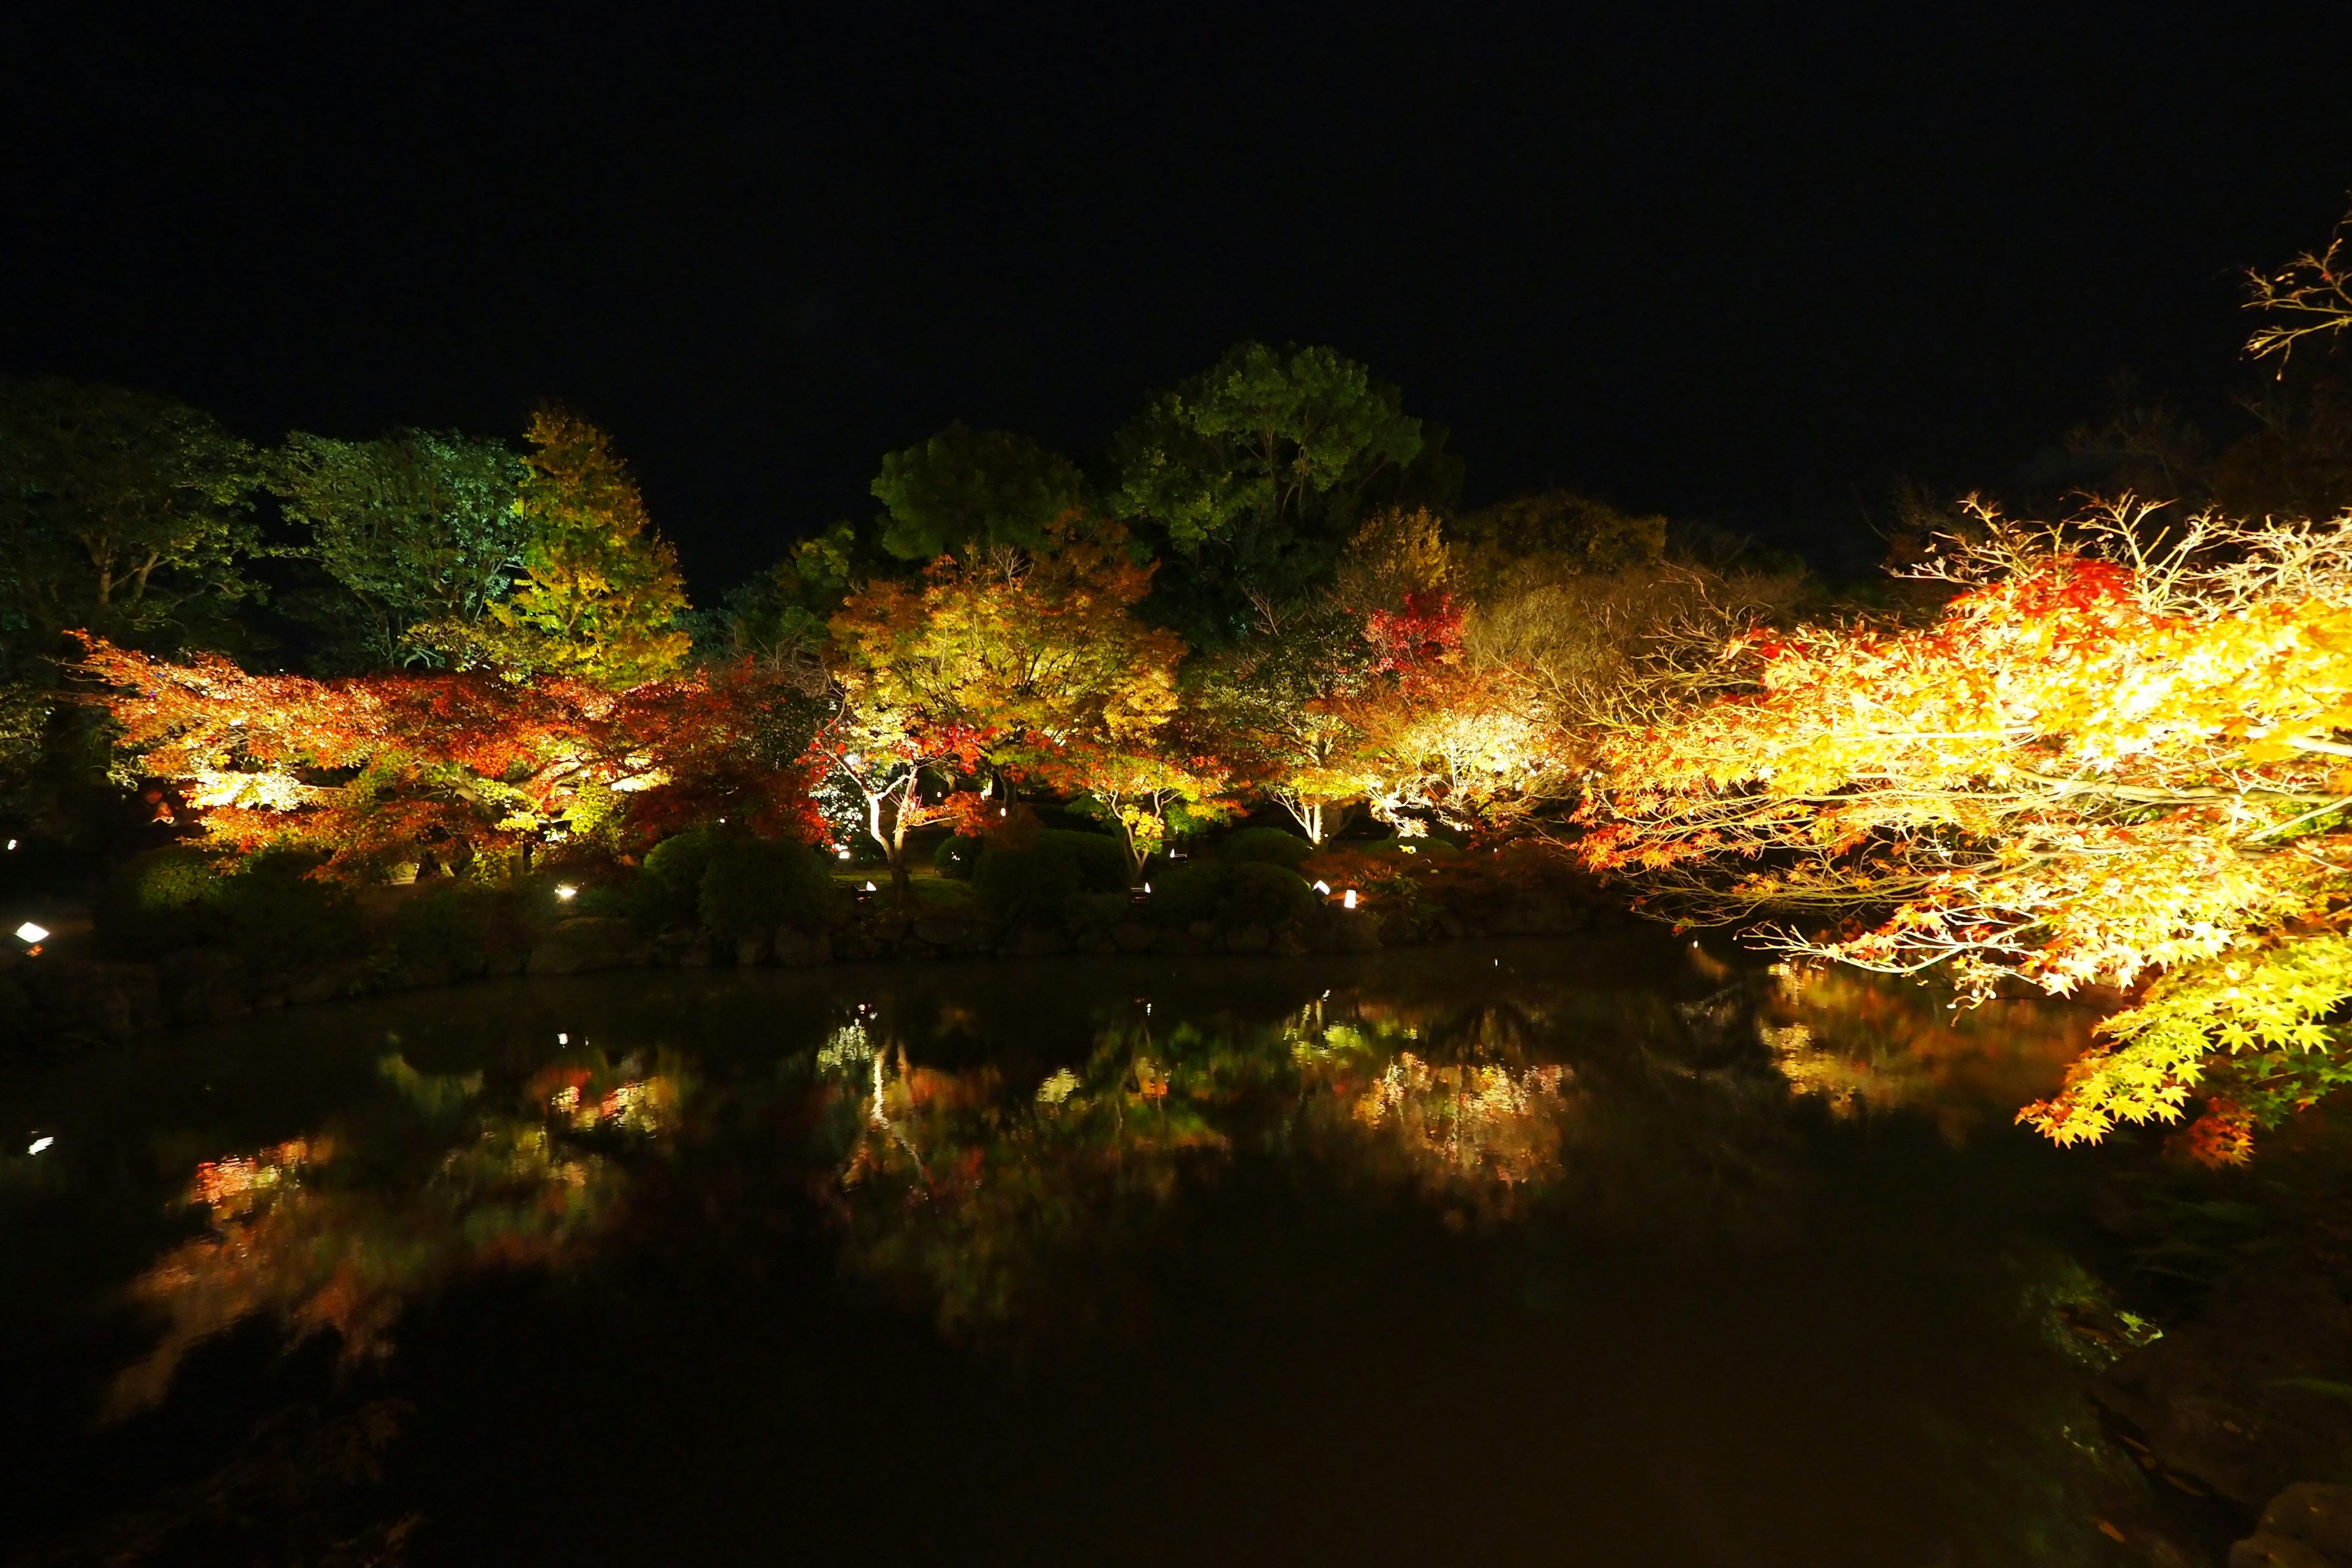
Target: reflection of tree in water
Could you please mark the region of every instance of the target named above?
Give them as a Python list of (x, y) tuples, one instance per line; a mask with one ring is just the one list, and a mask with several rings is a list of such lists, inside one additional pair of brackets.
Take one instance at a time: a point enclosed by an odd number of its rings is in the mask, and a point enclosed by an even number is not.
[(568, 1063), (544, 1070), (520, 1088), (520, 1110), (502, 1110), (484, 1103), (482, 1076), (425, 1075), (394, 1055), (379, 1065), (399, 1093), (391, 1116), (198, 1164), (184, 1201), (206, 1211), (207, 1229), (167, 1252), (130, 1287), (132, 1298), (163, 1315), (165, 1331), (152, 1352), (121, 1373), (110, 1391), (110, 1413), (118, 1416), (161, 1401), (184, 1355), (199, 1343), (257, 1314), (276, 1318), (295, 1341), (332, 1329), (346, 1358), (383, 1354), (390, 1330), (411, 1298), (483, 1268), (555, 1262), (610, 1224), (623, 1180), (614, 1150), (669, 1130), (685, 1093), (676, 1070), (647, 1072), (640, 1061)]
[(1951, 1006), (1944, 994), (1926, 986), (1838, 967), (1804, 968), (1776, 964), (1754, 1000), (1758, 1034), (1796, 1093), (1822, 1100), (1836, 1114), (1905, 1109), (1930, 1114), (1947, 1137), (1957, 1142), (1990, 1113), (2005, 1122), (2017, 1107), (2045, 1097), (2058, 1087), (2067, 1064), (2088, 1048), (2097, 1010), (2038, 997), (1994, 1000), (1973, 1008)]
[(1290, 1020), (1283, 1034), (1301, 1074), (1295, 1115), (1322, 1150), (1357, 1169), (1409, 1183), (1457, 1213), (1465, 1208), (1490, 1217), (1515, 1212), (1527, 1198), (1561, 1175), (1560, 1153), (1570, 1122), (1582, 1111), (1574, 1067), (1547, 1058), (1547, 1021), (1540, 1009), (1508, 1004), (1412, 1005), (1353, 997), (1309, 1004)]
[(1070, 1254), (1114, 1250), (1136, 1212), (1156, 1210), (1172, 1195), (1187, 1163), (1221, 1154), (1228, 1141), (1212, 1119), (1235, 1098), (1236, 1055), (1183, 1026), (1157, 1038), (1146, 1026), (1104, 1029), (1083, 1067), (1060, 1068), (1032, 1093), (1014, 1094), (993, 1066), (950, 1073), (912, 1065), (903, 1045), (873, 1043), (863, 1026), (853, 1023), (819, 1053), (819, 1068), (835, 1080), (835, 1105), (853, 1111), (839, 1170), (850, 1200), (850, 1266), (871, 1278), (909, 1285), (936, 1299), (942, 1321), (1003, 1317), (1023, 1305)]
[(1560, 1136), (1559, 1118), (1570, 1069), (1559, 1063), (1515, 1069), (1502, 1065), (1466, 1063), (1433, 1066), (1408, 1050), (1401, 1053), (1353, 1108), (1354, 1118), (1370, 1129), (1394, 1128), (1415, 1162), (1444, 1179), (1482, 1191), (1497, 1186), (1507, 1194), (1557, 1173)]
[(1165, 1240), (1171, 1200), (1244, 1156), (1303, 1160), (1344, 1180), (1402, 1191), (1437, 1207), (1449, 1224), (1516, 1222), (1543, 1211), (1580, 1227), (1641, 1236), (1769, 1231), (1779, 1226), (1796, 1155), (1784, 1089), (1752, 1042), (1736, 1067), (1694, 1066), (1688, 1032), (1664, 1005), (1596, 1015), (1569, 998), (1551, 1007), (1539, 994), (1524, 999), (1324, 997), (1279, 1020), (1155, 1023), (1133, 1015), (1098, 1026), (1087, 1060), (1056, 1068), (1034, 1085), (1011, 1083), (995, 1065), (948, 1071), (917, 1065), (907, 1046), (866, 1020), (846, 1025), (816, 1057), (830, 1092), (852, 1271), (935, 1305), (944, 1323), (983, 1322), (1048, 1309), (1091, 1314), (1118, 1284), (1112, 1261)]

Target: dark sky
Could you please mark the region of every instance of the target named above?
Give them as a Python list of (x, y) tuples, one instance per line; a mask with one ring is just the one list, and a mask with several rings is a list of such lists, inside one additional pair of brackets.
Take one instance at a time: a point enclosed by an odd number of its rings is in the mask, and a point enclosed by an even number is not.
[(1551, 482), (1750, 529), (1826, 553), (1870, 547), (1858, 516), (1897, 477), (1997, 483), (2105, 397), (2112, 374), (2213, 408), (2238, 377), (2235, 270), (2321, 241), (2352, 185), (2352, 5), (1741, 7), (1171, 7), (1128, 4), (1051, 11), (997, 5), (690, 13), (677, 7), (13, 6), (0, 19), (0, 371), (108, 380), (177, 395), (264, 438), (295, 426), (359, 436), (406, 422), (512, 434), (536, 401), (560, 397), (613, 429), (705, 595), (832, 517), (866, 514), (877, 457), (954, 418), (1024, 430), (1087, 460), (1142, 398), (1244, 337), (1330, 342), (1403, 385), (1411, 410), (1451, 426), (1476, 500)]

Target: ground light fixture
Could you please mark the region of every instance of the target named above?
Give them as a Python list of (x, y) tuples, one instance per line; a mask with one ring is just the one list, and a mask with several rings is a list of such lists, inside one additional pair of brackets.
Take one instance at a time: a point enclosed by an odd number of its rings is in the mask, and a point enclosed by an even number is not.
[(558, 900), (568, 901), (576, 896), (578, 889), (574, 885), (562, 884), (556, 887), (554, 892)]
[(26, 1151), (29, 1155), (37, 1155), (53, 1145), (55, 1142), (54, 1136), (43, 1135), (34, 1139), (28, 1146)]
[(1314, 883), (1314, 889), (1318, 896), (1328, 897), (1332, 889), (1327, 882), (1319, 879)]
[(1353, 889), (1348, 889), (1343, 895), (1343, 906), (1348, 910), (1355, 910), (1358, 906), (1359, 898), (1358, 891)]
[(29, 920), (18, 925), (14, 933), (19, 940), (29, 945), (37, 945), (47, 940), (51, 933), (48, 930)]

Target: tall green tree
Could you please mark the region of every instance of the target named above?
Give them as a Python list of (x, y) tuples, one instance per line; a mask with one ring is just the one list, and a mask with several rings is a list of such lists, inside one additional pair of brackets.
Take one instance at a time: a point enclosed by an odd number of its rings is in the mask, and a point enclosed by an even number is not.
[(499, 441), (409, 429), (373, 441), (341, 441), (299, 432), (290, 437), (272, 463), (271, 484), (289, 519), (308, 528), (304, 551), (341, 590), (312, 614), (350, 646), (344, 660), (371, 668), (445, 663), (446, 654), (415, 635), (421, 626), (477, 626), (521, 573), (529, 534), (516, 504), (526, 472), (522, 459)]
[(673, 547), (652, 531), (639, 490), (604, 431), (568, 412), (543, 409), (533, 417), (516, 510), (526, 532), (521, 575), (509, 595), (488, 604), (489, 616), (471, 626), (445, 619), (417, 632), (464, 663), (491, 665), (518, 676), (542, 673), (574, 676), (617, 690), (667, 678), (683, 667), (692, 639), (684, 621), (688, 606)]
[(928, 440), (885, 457), (871, 491), (887, 508), (879, 542), (887, 553), (902, 561), (929, 561), (948, 552), (973, 556), (1008, 546), (1034, 553), (1045, 548), (1048, 529), (1087, 505), (1086, 481), (1074, 465), (1024, 437), (1000, 431), (973, 432), (958, 421)]
[(184, 642), (263, 591), (246, 568), (259, 544), (250, 509), (263, 475), (257, 452), (207, 414), (165, 398), (125, 389), (47, 379), (0, 380), (0, 533), (10, 542), (0, 574), (6, 594), (6, 649), (11, 666), (53, 654), (59, 631), (82, 626), (141, 646), (163, 649)]
[(1330, 573), (1367, 504), (1397, 492), (1427, 444), (1421, 421), (1402, 412), (1399, 389), (1375, 379), (1365, 366), (1325, 347), (1276, 349), (1247, 342), (1234, 348), (1210, 369), (1157, 397), (1114, 438), (1115, 511), (1135, 521), (1174, 559), (1161, 584), (1172, 616), (1192, 635), (1222, 641), (1248, 621), (1253, 602), (1292, 599)]

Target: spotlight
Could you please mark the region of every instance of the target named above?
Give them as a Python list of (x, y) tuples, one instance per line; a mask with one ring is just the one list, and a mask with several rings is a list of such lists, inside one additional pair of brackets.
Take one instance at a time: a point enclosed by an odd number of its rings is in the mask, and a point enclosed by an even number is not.
[(16, 927), (14, 935), (29, 945), (36, 945), (47, 940), (51, 933), (45, 928), (31, 921), (27, 921)]
[(1351, 910), (1357, 909), (1359, 896), (1356, 889), (1350, 889), (1346, 890), (1343, 896), (1344, 908)]
[(557, 885), (554, 890), (556, 898), (560, 900), (568, 902), (575, 897), (578, 891), (577, 888), (569, 884)]

